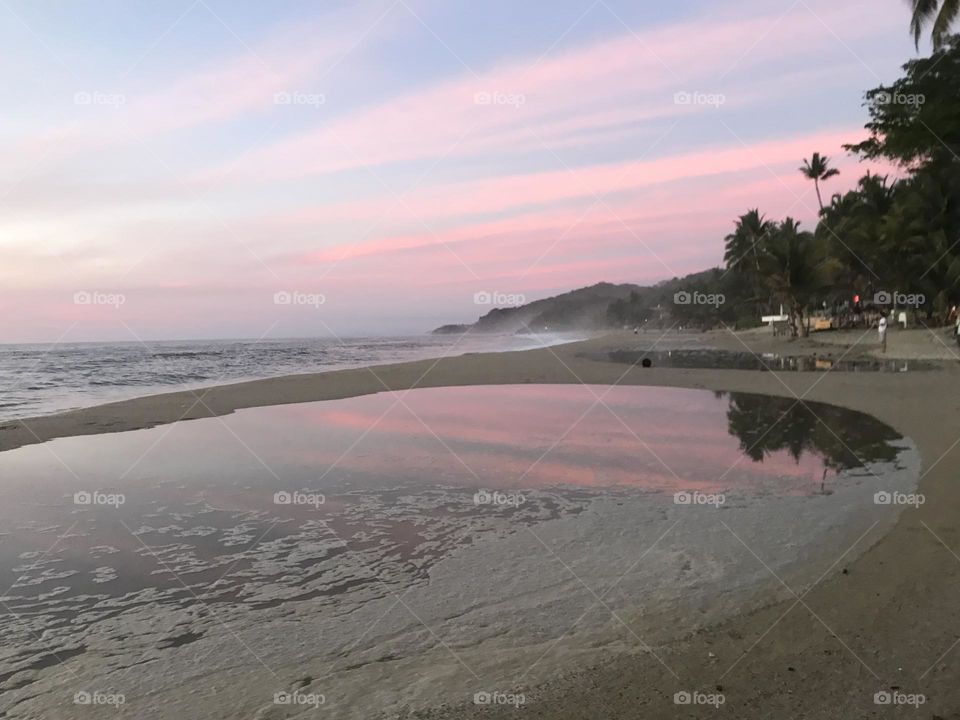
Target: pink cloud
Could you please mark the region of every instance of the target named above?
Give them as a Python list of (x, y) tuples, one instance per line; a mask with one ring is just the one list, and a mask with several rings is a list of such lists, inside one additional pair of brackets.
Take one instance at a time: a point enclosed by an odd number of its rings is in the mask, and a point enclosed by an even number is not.
[[(825, 31), (820, 18), (802, 6), (795, 6), (780, 23), (774, 16), (683, 23), (629, 35), (564, 52), (556, 51), (537, 63), (528, 57), (471, 77), (449, 81), (350, 113), (320, 128), (293, 136), (254, 152), (235, 165), (197, 174), (200, 183), (223, 177), (228, 171), (235, 177), (258, 181), (331, 173), (350, 168), (377, 167), (397, 162), (541, 149), (542, 142), (561, 144), (583, 130), (623, 133), (622, 123), (634, 123), (704, 111), (700, 108), (674, 104), (675, 91), (701, 91), (727, 94), (729, 102), (738, 102), (737, 87), (746, 98), (750, 92), (740, 79), (728, 93), (731, 82), (717, 75), (742, 64), (754, 68), (768, 59), (784, 60), (787, 56), (803, 57), (837, 45), (837, 40)], [(889, 24), (889, 20), (864, 15), (856, 8), (833, 8), (828, 15), (831, 25), (853, 29), (856, 36), (868, 35)], [(690, 52), (689, 38), (696, 37), (697, 53)], [(478, 93), (489, 102), (477, 105)]]
[[(296, 255), (295, 262), (322, 264), (350, 262), (366, 256), (407, 255), (425, 247), (444, 253), (443, 245), (453, 246), (470, 259), (472, 243), (489, 255), (500, 244), (505, 254), (516, 252), (522, 244), (560, 243), (565, 234), (578, 240), (609, 231), (624, 232), (624, 225), (645, 238), (666, 228), (696, 230), (691, 218), (699, 218), (702, 230), (721, 222), (723, 228), (748, 207), (760, 207), (773, 217), (787, 214), (813, 222), (816, 205), (808, 184), (797, 171), (802, 159), (815, 149), (832, 156), (843, 178), (825, 186), (825, 192), (847, 187), (865, 171), (888, 172), (892, 169), (877, 163), (865, 166), (842, 154), (840, 144), (858, 136), (857, 130), (820, 133), (786, 140), (761, 142), (745, 147), (732, 138), (728, 147), (653, 160), (529, 174), (451, 184), (416, 191), (400, 206), (391, 198), (343, 204), (303, 211), (278, 221), (284, 223), (315, 225), (363, 217), (374, 218), (389, 212), (392, 225), (413, 227), (419, 232), (387, 234), (361, 242)], [(470, 218), (496, 215), (511, 211), (510, 217), (487, 221)], [(423, 224), (441, 229), (424, 232)], [(722, 238), (719, 226), (713, 232)]]

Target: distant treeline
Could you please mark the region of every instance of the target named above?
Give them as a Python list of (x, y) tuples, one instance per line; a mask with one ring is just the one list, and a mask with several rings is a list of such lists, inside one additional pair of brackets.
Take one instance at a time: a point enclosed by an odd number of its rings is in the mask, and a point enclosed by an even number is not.
[(821, 184), (839, 173), (817, 152), (798, 169), (813, 182), (821, 215), (814, 231), (803, 230), (794, 219), (770, 220), (758, 209), (749, 210), (736, 220), (733, 232), (725, 238), (725, 267), (638, 289), (608, 305), (607, 322), (612, 325), (675, 324), (711, 327), (723, 324), (741, 327), (758, 324), (760, 316), (784, 308), (794, 334), (806, 334), (810, 312), (817, 310), (857, 312), (866, 307), (907, 309), (925, 323), (945, 323), (960, 298), (960, 35), (944, 37), (932, 55), (903, 65), (904, 75), (891, 85), (874, 88), (864, 95), (869, 114), (868, 139), (844, 148), (866, 159), (887, 159), (903, 169), (903, 177), (895, 182), (884, 176), (865, 174), (854, 189), (822, 201)]

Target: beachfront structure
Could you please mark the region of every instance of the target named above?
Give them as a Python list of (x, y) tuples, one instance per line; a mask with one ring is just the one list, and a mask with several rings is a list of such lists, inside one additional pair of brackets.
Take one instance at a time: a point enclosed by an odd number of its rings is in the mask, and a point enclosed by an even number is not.
[(769, 325), (776, 335), (778, 328), (782, 327), (784, 323), (788, 322), (789, 318), (783, 311), (783, 307), (781, 303), (779, 314), (762, 316), (761, 321), (765, 324)]

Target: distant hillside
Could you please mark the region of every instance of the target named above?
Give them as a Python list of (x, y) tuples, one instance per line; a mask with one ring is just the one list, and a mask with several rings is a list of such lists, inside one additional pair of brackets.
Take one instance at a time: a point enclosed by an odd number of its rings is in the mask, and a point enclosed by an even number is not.
[(628, 298), (632, 292), (643, 288), (632, 284), (615, 284), (603, 282), (594, 285), (514, 307), (492, 309), (472, 324), (446, 325), (433, 331), (437, 334), (448, 334), (464, 332), (501, 333), (512, 333), (529, 330), (538, 332), (547, 329), (554, 331), (601, 327), (605, 324), (607, 310), (613, 301)]
[(673, 301), (677, 292), (725, 292), (728, 300), (738, 293), (730, 283), (731, 276), (716, 268), (650, 285), (600, 283), (515, 307), (494, 308), (473, 323), (445, 325), (432, 331), (436, 334), (454, 334), (466, 332), (501, 333), (561, 331), (608, 328), (674, 319), (697, 325), (715, 324), (718, 319), (735, 322), (733, 307), (678, 306)]

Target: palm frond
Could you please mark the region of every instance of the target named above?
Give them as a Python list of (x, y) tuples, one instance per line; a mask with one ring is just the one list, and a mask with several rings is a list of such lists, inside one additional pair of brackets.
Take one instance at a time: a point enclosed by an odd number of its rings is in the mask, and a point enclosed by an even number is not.
[(943, 0), (932, 29), (932, 36), (934, 49), (938, 50), (942, 48), (950, 31), (950, 27), (960, 12), (960, 0)]
[(916, 48), (919, 48), (919, 44), (924, 28), (937, 14), (939, 0), (910, 0), (913, 8), (913, 13), (911, 19), (911, 30), (914, 36)]

